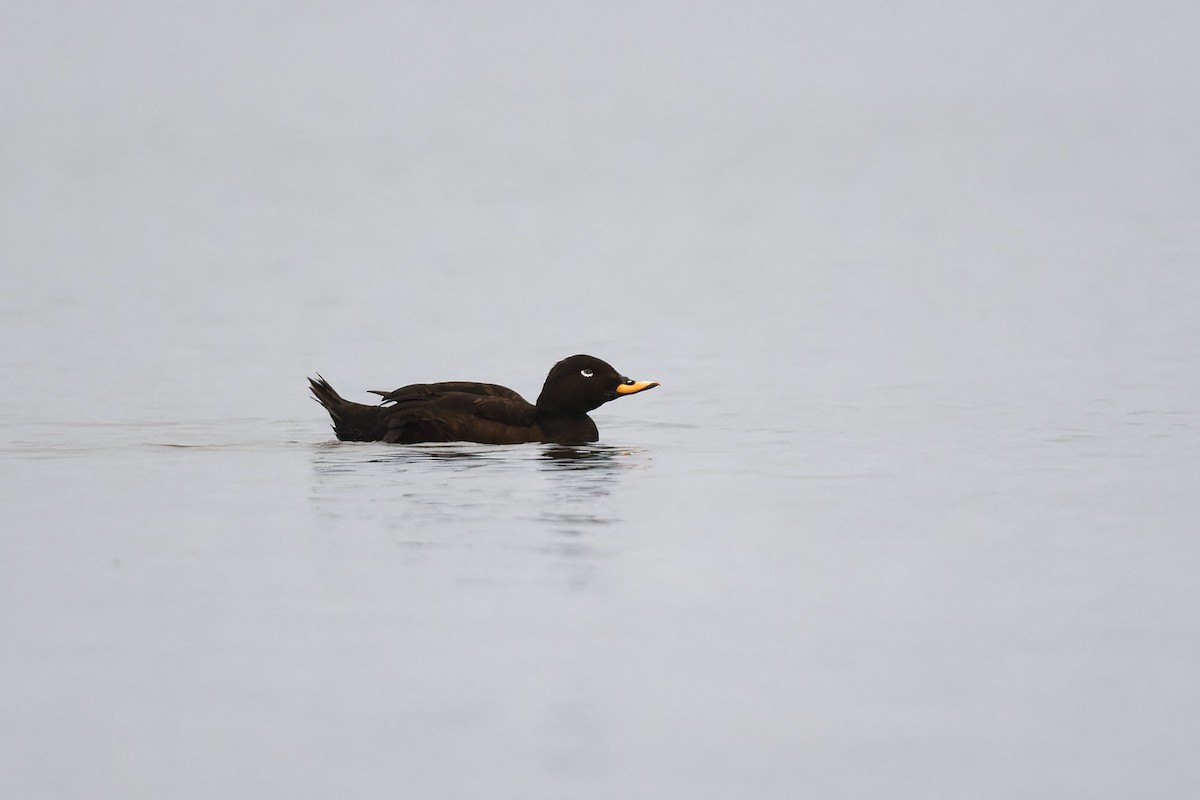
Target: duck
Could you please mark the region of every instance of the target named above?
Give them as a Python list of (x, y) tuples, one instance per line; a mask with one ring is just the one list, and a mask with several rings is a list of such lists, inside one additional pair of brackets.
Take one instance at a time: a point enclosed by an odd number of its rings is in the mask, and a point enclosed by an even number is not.
[(578, 354), (560, 360), (550, 369), (536, 402), (531, 404), (511, 388), (489, 383), (462, 381), (410, 384), (391, 391), (369, 390), (383, 399), (376, 406), (344, 400), (320, 374), (308, 381), (313, 398), (329, 412), (337, 440), (411, 444), (427, 442), (469, 442), (487, 444), (553, 443), (576, 444), (599, 441), (598, 428), (587, 413), (612, 400), (646, 391), (661, 385), (654, 381), (639, 381), (624, 376), (604, 360), (585, 354)]

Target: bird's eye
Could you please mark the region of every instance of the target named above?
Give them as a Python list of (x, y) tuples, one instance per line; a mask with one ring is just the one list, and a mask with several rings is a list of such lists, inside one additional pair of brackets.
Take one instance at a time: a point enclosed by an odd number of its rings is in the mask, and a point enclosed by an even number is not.
[(581, 375), (586, 378), (590, 378), (594, 376), (593, 370), (584, 368), (580, 372)]

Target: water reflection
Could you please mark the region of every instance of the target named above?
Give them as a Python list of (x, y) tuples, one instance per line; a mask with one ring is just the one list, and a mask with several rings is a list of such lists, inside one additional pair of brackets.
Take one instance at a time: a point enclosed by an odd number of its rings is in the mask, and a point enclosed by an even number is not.
[(540, 456), (540, 464), (549, 482), (539, 518), (558, 534), (570, 537), (581, 537), (587, 529), (621, 522), (616, 506), (609, 497), (629, 468), (638, 464), (640, 451), (606, 445), (566, 446), (552, 445), (545, 447)]
[(547, 445), (540, 455), (544, 467), (548, 469), (569, 470), (611, 469), (620, 466), (615, 461), (619, 455), (630, 453), (629, 450), (606, 445)]
[(595, 477), (594, 481), (581, 480), (579, 484), (597, 486), (611, 479), (615, 473), (641, 463), (641, 449), (603, 445), (511, 445), (507, 446), (463, 444), (397, 445), (392, 444), (328, 442), (313, 446), (313, 460), (314, 470), (324, 473), (354, 471), (366, 464), (392, 464), (406, 466), (440, 464), (456, 470), (483, 467), (502, 469), (517, 467), (532, 462), (539, 464), (545, 472), (586, 472)]
[(604, 564), (618, 548), (623, 519), (620, 485), (632, 472), (645, 467), (649, 459), (641, 450), (608, 445), (531, 445), (493, 446), (466, 444), (408, 445), (335, 443), (314, 446), (311, 451), (313, 478), (311, 500), (319, 519), (342, 535), (359, 532), (368, 538), (406, 547), (424, 558), (434, 551), (468, 553), (472, 575), (482, 569), (488, 580), (509, 581), (515, 577), (512, 555), (536, 553), (540, 558), (518, 562), (542, 572), (548, 564), (556, 582), (563, 580), (573, 589), (598, 585)]
[(509, 462), (522, 459), (520, 450), (528, 446), (488, 446), (453, 443), (443, 444), (400, 445), (380, 443), (330, 442), (316, 446), (313, 460), (314, 468), (320, 471), (343, 471), (347, 468), (356, 469), (365, 464), (419, 465), (433, 463), (463, 469)]

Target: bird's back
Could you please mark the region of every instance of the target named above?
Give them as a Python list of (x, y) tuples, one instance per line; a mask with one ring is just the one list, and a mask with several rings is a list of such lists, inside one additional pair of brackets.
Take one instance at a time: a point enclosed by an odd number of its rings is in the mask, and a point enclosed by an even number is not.
[(375, 392), (382, 395), (388, 430), (384, 441), (399, 443), (466, 441), (496, 444), (506, 444), (541, 441), (544, 435), (537, 423), (536, 408), (511, 389), (493, 384), (454, 381), (429, 384), (414, 384), (389, 392)]

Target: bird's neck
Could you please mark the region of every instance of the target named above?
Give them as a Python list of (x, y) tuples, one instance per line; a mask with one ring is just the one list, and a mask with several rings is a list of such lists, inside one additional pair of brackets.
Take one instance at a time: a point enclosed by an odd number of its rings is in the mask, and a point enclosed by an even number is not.
[(598, 430), (593, 420), (585, 413), (579, 413), (567, 414), (550, 409), (546, 409), (539, 406), (537, 412), (538, 424), (549, 439), (568, 442), (590, 442), (598, 440)]

